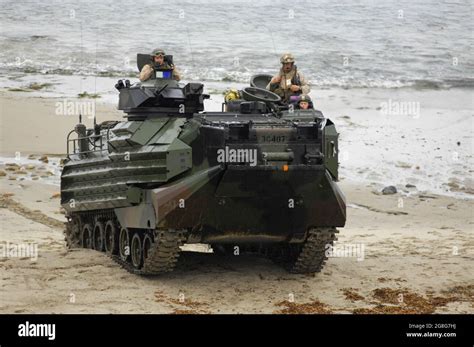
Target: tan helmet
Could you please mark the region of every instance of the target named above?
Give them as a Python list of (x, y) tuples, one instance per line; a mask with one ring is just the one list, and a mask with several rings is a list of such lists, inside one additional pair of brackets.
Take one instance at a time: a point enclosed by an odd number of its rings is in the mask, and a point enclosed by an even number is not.
[(164, 56), (165, 54), (164, 50), (159, 48), (157, 48), (153, 50), (151, 54), (153, 56), (157, 56), (161, 55)]
[(289, 63), (293, 63), (296, 61), (291, 53), (286, 53), (281, 56), (280, 61), (282, 64)]

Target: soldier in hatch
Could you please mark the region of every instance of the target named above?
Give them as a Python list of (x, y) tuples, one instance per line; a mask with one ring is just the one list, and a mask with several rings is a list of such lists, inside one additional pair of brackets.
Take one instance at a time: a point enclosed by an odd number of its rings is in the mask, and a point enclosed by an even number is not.
[(180, 74), (176, 68), (173, 64), (168, 64), (165, 60), (165, 54), (164, 50), (160, 49), (156, 49), (151, 53), (153, 61), (150, 63), (143, 66), (139, 76), (139, 80), (143, 82), (150, 79), (154, 77), (156, 69), (169, 69), (173, 70), (173, 78), (178, 81), (181, 79)]
[(288, 102), (291, 96), (304, 94), (305, 95), (309, 94), (310, 90), (309, 84), (301, 73), (297, 71), (296, 65), (294, 64), (295, 60), (291, 53), (284, 53), (280, 60), (282, 66), (278, 74), (272, 78), (266, 88), (267, 89), (279, 95), (284, 102)]
[(298, 108), (304, 110), (310, 109), (313, 108), (312, 102), (311, 98), (307, 95), (301, 95), (301, 96), (298, 102)]

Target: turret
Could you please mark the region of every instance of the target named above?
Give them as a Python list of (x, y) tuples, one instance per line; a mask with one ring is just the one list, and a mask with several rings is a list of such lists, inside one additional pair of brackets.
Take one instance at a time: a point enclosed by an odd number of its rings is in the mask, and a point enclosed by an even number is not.
[[(129, 80), (119, 80), (115, 87), (120, 91), (118, 109), (127, 113), (126, 117), (130, 120), (148, 119), (149, 118), (169, 116), (177, 116), (189, 118), (194, 114), (204, 110), (204, 100), (210, 97), (203, 93), (203, 84), (199, 83), (189, 83), (184, 86), (173, 78), (173, 70), (168, 68), (163, 69), (155, 69), (154, 77), (146, 81), (131, 85)], [(137, 55), (137, 66), (140, 71), (145, 64), (150, 62), (152, 56), (141, 54)]]

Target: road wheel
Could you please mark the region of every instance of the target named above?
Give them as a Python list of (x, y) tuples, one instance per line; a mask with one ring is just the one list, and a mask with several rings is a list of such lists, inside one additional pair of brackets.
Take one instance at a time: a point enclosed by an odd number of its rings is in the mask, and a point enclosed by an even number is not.
[(93, 239), (93, 245), (95, 250), (102, 252), (104, 249), (104, 226), (102, 222), (97, 221), (94, 226)]
[(120, 257), (123, 261), (127, 261), (129, 259), (130, 253), (130, 252), (129, 231), (125, 228), (120, 229), (119, 242), (119, 253)]
[(105, 237), (105, 249), (107, 254), (112, 255), (118, 254), (118, 237), (117, 228), (114, 222), (115, 221), (110, 220), (106, 223), (105, 228), (105, 233), (104, 231)]
[(135, 232), (132, 238), (130, 250), (131, 256), (131, 260), (132, 264), (136, 269), (140, 269), (142, 267), (143, 263), (143, 259), (142, 240), (140, 234), (137, 232)]
[(148, 233), (146, 233), (143, 240), (143, 259), (145, 262), (147, 258), (148, 258), (150, 250), (152, 246), (153, 242), (152, 236)]
[(85, 248), (92, 248), (92, 229), (90, 224), (85, 224), (82, 229), (81, 237), (82, 247)]

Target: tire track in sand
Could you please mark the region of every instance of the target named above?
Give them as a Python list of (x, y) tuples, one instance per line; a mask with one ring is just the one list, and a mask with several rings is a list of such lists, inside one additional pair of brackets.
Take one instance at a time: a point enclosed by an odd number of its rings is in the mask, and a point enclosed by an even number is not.
[(57, 229), (65, 229), (65, 222), (62, 222), (54, 218), (48, 216), (38, 210), (33, 210), (28, 208), (22, 204), (12, 199), (9, 194), (2, 194), (0, 197), (0, 208), (5, 208), (26, 218), (35, 222), (40, 223), (49, 227)]

